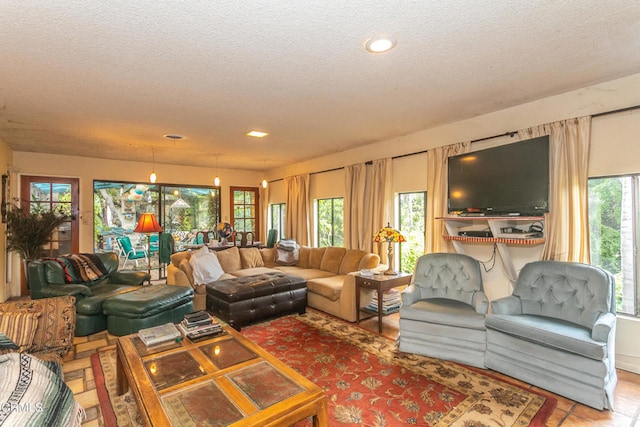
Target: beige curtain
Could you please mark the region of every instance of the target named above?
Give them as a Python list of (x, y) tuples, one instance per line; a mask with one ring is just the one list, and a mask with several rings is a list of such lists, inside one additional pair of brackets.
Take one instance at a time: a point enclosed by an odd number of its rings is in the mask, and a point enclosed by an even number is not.
[(588, 210), (588, 164), (590, 143), (591, 117), (587, 116), (533, 127), (518, 132), (520, 139), (528, 139), (549, 134), (550, 146), (550, 210), (545, 219), (545, 229), (546, 241), (542, 259), (549, 260), (590, 263), (590, 252)]
[(295, 239), (299, 245), (310, 245), (309, 224), (309, 186), (310, 174), (306, 174), (285, 178), (285, 194), (287, 211), (285, 223), (285, 234), (286, 238)]
[(366, 165), (363, 163), (347, 166), (345, 169), (345, 189), (344, 212), (344, 244), (346, 248), (366, 250), (366, 237), (364, 234), (364, 221), (363, 212), (365, 196), (365, 189), (367, 173)]
[(373, 238), (376, 233), (390, 221), (391, 189), (392, 167), (392, 158), (387, 158), (373, 161), (370, 167), (365, 192), (365, 205), (364, 216), (365, 220), (364, 237), (363, 239), (365, 244), (359, 249), (377, 253), (381, 250), (386, 250), (373, 242)]
[(446, 216), (448, 212), (447, 199), (448, 161), (448, 157), (464, 153), (469, 151), (471, 146), (470, 142), (463, 142), (428, 150), (427, 155), (427, 203), (426, 226), (426, 242), (425, 253), (447, 252), (448, 248), (446, 242), (443, 238), (445, 231), (444, 223), (436, 218)]

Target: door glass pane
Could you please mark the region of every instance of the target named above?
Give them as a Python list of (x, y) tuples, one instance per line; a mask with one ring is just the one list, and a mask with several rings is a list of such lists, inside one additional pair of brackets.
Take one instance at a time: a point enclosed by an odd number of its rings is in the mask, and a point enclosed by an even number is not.
[(416, 262), (419, 257), (424, 254), (425, 244), (426, 210), (426, 192), (415, 192), (413, 193), (402, 193), (398, 195), (399, 209), (399, 229), (406, 238), (406, 242), (399, 245), (400, 257), (400, 268), (402, 272), (412, 273)]
[(51, 201), (51, 184), (48, 182), (32, 182), (30, 185), (30, 199), (33, 201)]

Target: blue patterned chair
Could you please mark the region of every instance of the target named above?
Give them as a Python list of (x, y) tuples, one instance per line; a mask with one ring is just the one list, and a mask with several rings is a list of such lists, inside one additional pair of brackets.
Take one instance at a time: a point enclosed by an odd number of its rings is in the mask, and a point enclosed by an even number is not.
[(615, 285), (611, 274), (597, 267), (585, 264), (551, 261), (540, 261), (526, 264), (520, 273), (511, 296), (491, 302), (492, 313), (486, 318), (487, 340), (487, 350), (486, 363), (489, 368), (598, 409), (613, 409), (615, 387), (617, 382), (615, 366), (615, 332), (616, 328)]

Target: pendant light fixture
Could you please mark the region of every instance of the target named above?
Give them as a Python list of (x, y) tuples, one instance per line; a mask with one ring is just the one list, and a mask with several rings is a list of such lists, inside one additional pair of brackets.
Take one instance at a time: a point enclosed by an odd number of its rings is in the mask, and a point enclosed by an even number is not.
[(155, 152), (153, 148), (152, 151), (152, 171), (149, 177), (149, 181), (152, 183), (155, 183), (157, 179), (157, 176), (155, 172)]
[[(261, 183), (262, 188), (266, 189), (268, 185), (266, 178), (264, 178), (263, 179)], [(263, 177), (264, 177), (265, 171), (265, 162), (263, 159)]]
[(220, 179), (218, 175), (218, 159), (216, 155), (216, 168), (215, 170), (216, 174), (213, 181), (214, 182), (214, 186), (219, 187), (220, 185)]

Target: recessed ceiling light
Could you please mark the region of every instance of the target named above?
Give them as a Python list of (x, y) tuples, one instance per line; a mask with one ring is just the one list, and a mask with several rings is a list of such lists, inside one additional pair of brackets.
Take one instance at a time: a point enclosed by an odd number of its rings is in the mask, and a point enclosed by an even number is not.
[(260, 138), (264, 137), (268, 135), (268, 133), (257, 131), (251, 131), (246, 134), (248, 136)]
[(365, 43), (365, 48), (368, 52), (373, 53), (382, 53), (386, 52), (390, 50), (395, 46), (396, 42), (394, 38), (390, 36), (386, 35), (380, 35), (368, 39)]
[(167, 134), (163, 135), (165, 138), (173, 140), (181, 140), (185, 138), (184, 136), (176, 134)]

